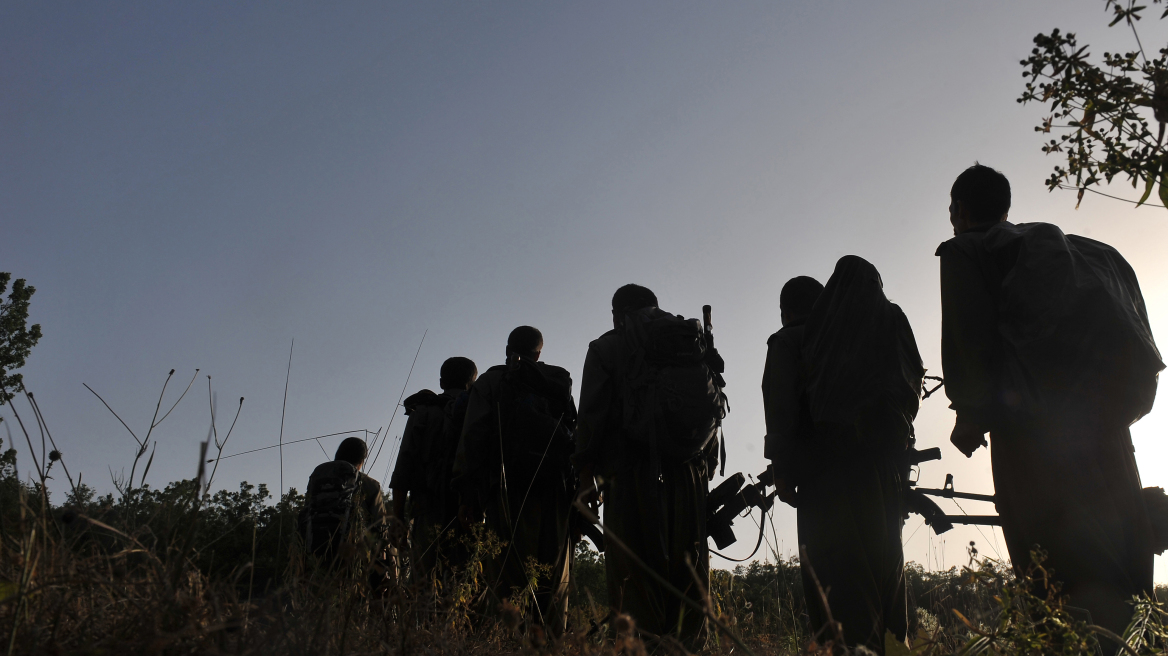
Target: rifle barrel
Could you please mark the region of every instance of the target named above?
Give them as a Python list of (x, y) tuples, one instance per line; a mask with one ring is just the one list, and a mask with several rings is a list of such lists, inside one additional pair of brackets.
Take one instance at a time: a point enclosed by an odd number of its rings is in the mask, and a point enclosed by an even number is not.
[(946, 515), (945, 519), (954, 524), (976, 525), (997, 526), (1001, 526), (1001, 518), (996, 515)]
[(995, 497), (991, 495), (958, 492), (946, 489), (920, 488), (913, 488), (923, 494), (951, 499), (954, 498), (990, 502), (995, 502)]

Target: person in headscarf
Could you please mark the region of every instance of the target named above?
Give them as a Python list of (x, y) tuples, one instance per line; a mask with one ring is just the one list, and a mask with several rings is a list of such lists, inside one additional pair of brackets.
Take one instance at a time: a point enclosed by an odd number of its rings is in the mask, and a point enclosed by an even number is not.
[(812, 277), (800, 276), (787, 281), (780, 293), (780, 308), (782, 328), (767, 340), (768, 348), (762, 382), (765, 421), (767, 430), (764, 445), (764, 456), (771, 462), (778, 498), (784, 502), (794, 504), (794, 493), (805, 467), (804, 447), (813, 433), (806, 393), (806, 373), (802, 364), (802, 351), (805, 339), (805, 326), (815, 302), (823, 291), (823, 285)]
[(1019, 575), (1030, 569), (1035, 546), (1047, 553), (1043, 564), (1072, 606), (1088, 612), (1092, 622), (1122, 635), (1132, 613), (1130, 597), (1153, 589), (1153, 533), (1144, 500), (1128, 427), (1151, 409), (1162, 362), (1152, 336), (1135, 272), (1114, 248), (1043, 223), (1013, 224), (1007, 221), (1011, 200), (1010, 184), (1002, 173), (977, 163), (959, 175), (951, 187), (950, 219), (955, 236), (939, 246), (942, 312), (942, 354), (946, 392), (957, 415), (950, 441), (969, 457), (990, 438), (996, 504), (1012, 563)]
[[(807, 610), (819, 642), (836, 639), (812, 573), (826, 594), (831, 618), (839, 624), (848, 647), (859, 645), (883, 654), (886, 631), (902, 642), (907, 634), (907, 614), (901, 538), (904, 516), (901, 473), (906, 451), (914, 442), (913, 423), (919, 406), (924, 370), (909, 322), (899, 307), (886, 298), (880, 274), (870, 263), (854, 255), (840, 260), (806, 320), (800, 368), (806, 373), (802, 384), (787, 385), (788, 393), (805, 397), (788, 400), (787, 407), (801, 416), (784, 421), (810, 427), (810, 431), (797, 433), (801, 474), (793, 483)], [(781, 472), (788, 469), (789, 463), (775, 463)]]

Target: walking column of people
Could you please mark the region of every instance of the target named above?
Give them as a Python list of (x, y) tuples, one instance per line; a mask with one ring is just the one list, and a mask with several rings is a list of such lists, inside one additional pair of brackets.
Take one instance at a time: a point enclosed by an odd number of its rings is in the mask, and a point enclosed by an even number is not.
[[(708, 317), (691, 320), (662, 310), (653, 291), (632, 283), (615, 291), (611, 305), (613, 328), (588, 345), (577, 410), (570, 373), (540, 360), (545, 338), (535, 327), (519, 326), (507, 337), (504, 362), (481, 374), (468, 358), (451, 357), (440, 368), (440, 395), (425, 389), (405, 399), (407, 423), (392, 480), (392, 509), (386, 509), (376, 482), (360, 472), (366, 445), (355, 437), (343, 441), (335, 462), (318, 466), (309, 485), (302, 530), (315, 562), (335, 570), (353, 542), (389, 547), (379, 559), (390, 573), (407, 553), (415, 589), (444, 594), (471, 560), (471, 544), (493, 533), (497, 548), (480, 555), (486, 591), (477, 599), (482, 617), (518, 608), (527, 624), (555, 637), (565, 632), (574, 545), (601, 509), (610, 619), (623, 614), (646, 640), (675, 640), (696, 651), (709, 635), (703, 600), (709, 585), (708, 488), (721, 454), (720, 426), (727, 411), (723, 360), (714, 345)], [(1131, 596), (1153, 592), (1152, 556), (1167, 547), (1162, 508), (1150, 510), (1151, 492), (1141, 489), (1128, 427), (1152, 409), (1161, 362), (1135, 273), (1115, 249), (1043, 223), (1009, 223), (1010, 185), (1003, 174), (978, 163), (959, 174), (950, 191), (953, 238), (940, 245), (943, 375), (956, 420), (950, 441), (965, 455), (990, 445), (998, 511), (1013, 567), (1023, 574), (1039, 552), (1071, 605), (1097, 624), (1121, 634), (1132, 614)], [(809, 628), (821, 641), (835, 637), (882, 654), (889, 635), (903, 643), (908, 628), (902, 543), (908, 466), (925, 371), (908, 318), (886, 295), (878, 269), (857, 255), (841, 257), (825, 285), (805, 275), (788, 280), (779, 295), (782, 329), (770, 336), (761, 387), (767, 434), (763, 441), (778, 499), (796, 508)]]

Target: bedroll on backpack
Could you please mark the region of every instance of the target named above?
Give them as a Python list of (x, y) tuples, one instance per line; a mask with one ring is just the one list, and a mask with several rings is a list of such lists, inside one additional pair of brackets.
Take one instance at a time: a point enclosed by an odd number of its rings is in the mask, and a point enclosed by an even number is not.
[(1158, 372), (1164, 367), (1150, 330), (1146, 309), (1133, 269), (1113, 247), (1087, 238), (1065, 234), (1055, 225), (1042, 223), (1018, 224), (1000, 223), (987, 233), (984, 243), (1003, 277), (998, 297), (999, 329), (1006, 355), (1002, 364), (1004, 402), (1013, 412), (1061, 413), (1071, 409), (1074, 416), (1092, 412), (1130, 425), (1151, 410), (1155, 396)]
[[(437, 499), (445, 499), (449, 487), (454, 456), (461, 430), (468, 392), (462, 392), (457, 398), (445, 393), (439, 395), (426, 388), (404, 399), (403, 406), (408, 417), (415, 418), (421, 413), (425, 432), (415, 442), (414, 448), (420, 449), (421, 460), (419, 470), (412, 473), (412, 479), (419, 487), (423, 487)], [(460, 409), (455, 416), (453, 408), (456, 404), (460, 404)]]
[(714, 439), (726, 411), (726, 400), (720, 371), (711, 366), (713, 351), (707, 345), (706, 335), (699, 321), (667, 313), (656, 308), (648, 308), (628, 315), (623, 329), (630, 356), (624, 390), (625, 433), (631, 440), (646, 443), (661, 459), (669, 461), (686, 461), (702, 453)]
[[(450, 490), (454, 460), (464, 421), (469, 396), (469, 392), (464, 391), (457, 397), (444, 405), (442, 409), (443, 414), (440, 434), (435, 436), (434, 445), (427, 452), (425, 477), (427, 489), (433, 494), (444, 500), (456, 495)], [(457, 505), (457, 498), (452, 501)]]
[(507, 366), (498, 397), (501, 428), (505, 437), (503, 448), (508, 469), (521, 477), (539, 476), (543, 479), (555, 479), (569, 467), (568, 460), (574, 448), (572, 433), (576, 423), (576, 412), (570, 396), (570, 390), (544, 374), (544, 365), (520, 359), (516, 366)]
[(308, 503), (301, 528), (306, 550), (319, 557), (337, 553), (340, 544), (348, 535), (356, 515), (355, 496), (359, 485), (356, 467), (347, 462), (338, 460), (319, 465), (311, 474), (307, 490)]

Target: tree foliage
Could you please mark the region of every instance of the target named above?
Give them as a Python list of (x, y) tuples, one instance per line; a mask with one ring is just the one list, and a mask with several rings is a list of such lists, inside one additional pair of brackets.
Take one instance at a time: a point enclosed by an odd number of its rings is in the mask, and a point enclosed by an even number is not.
[[(1168, 157), (1163, 148), (1165, 125), (1168, 119), (1168, 46), (1148, 57), (1135, 27), (1147, 7), (1132, 0), (1106, 0), (1106, 9), (1112, 13), (1111, 27), (1121, 23), (1131, 29), (1135, 48), (1125, 53), (1104, 52), (1100, 63), (1093, 62), (1087, 45), (1080, 45), (1075, 34), (1054, 29), (1050, 34), (1037, 34), (1030, 56), (1020, 62), (1024, 68), (1025, 90), (1017, 102), (1049, 104), (1050, 113), (1035, 130), (1053, 137), (1041, 147), (1044, 153), (1065, 156), (1065, 165), (1056, 165), (1046, 184), (1050, 190), (1065, 188), (1077, 189), (1080, 203), (1084, 192), (1122, 175), (1143, 193), (1137, 205), (1145, 203), (1158, 183), (1160, 200), (1168, 207)], [(1168, 16), (1168, 9), (1159, 18)]]
[[(35, 292), (35, 288), (26, 284), (25, 279), (17, 279), (12, 285), (7, 301), (0, 301), (0, 405), (7, 404), (23, 386), (21, 374), (14, 372), (23, 366), (32, 349), (42, 336), (39, 323), (27, 327), (28, 312), (31, 298)], [(7, 272), (0, 272), (0, 297), (7, 290), (11, 275)]]

